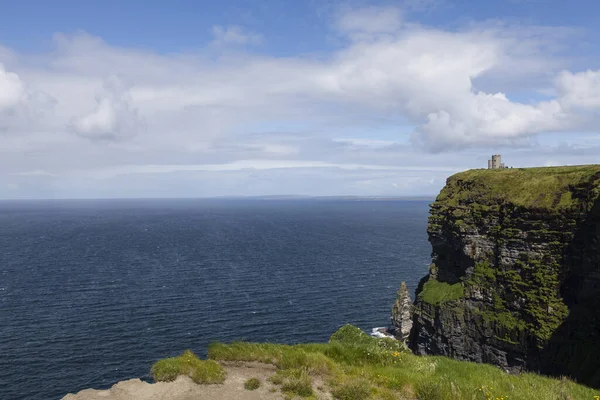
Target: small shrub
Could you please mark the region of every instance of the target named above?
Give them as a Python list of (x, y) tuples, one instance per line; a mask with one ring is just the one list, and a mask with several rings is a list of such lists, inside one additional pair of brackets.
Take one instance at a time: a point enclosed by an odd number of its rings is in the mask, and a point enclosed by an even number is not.
[(222, 366), (214, 361), (210, 360), (200, 360), (191, 376), (192, 380), (197, 383), (202, 384), (216, 384), (223, 383), (225, 379), (226, 375), (225, 371)]
[(244, 388), (248, 390), (254, 390), (258, 389), (261, 385), (261, 383), (259, 379), (254, 377), (246, 380), (244, 384)]
[(279, 373), (277, 373), (266, 379), (270, 382), (275, 385), (280, 385), (283, 383), (284, 377)]
[(153, 365), (151, 369), (151, 375), (156, 382), (163, 381), (174, 381), (179, 375), (189, 376), (195, 382), (199, 384), (215, 384), (224, 382), (226, 374), (222, 366), (211, 360), (201, 360), (190, 350), (186, 350), (182, 355), (175, 357), (160, 360)]
[(344, 400), (365, 400), (369, 398), (372, 392), (372, 388), (369, 382), (362, 379), (357, 379), (359, 380), (354, 380), (344, 383), (331, 391), (335, 399)]
[(284, 379), (281, 388), (282, 391), (288, 393), (297, 395), (303, 397), (308, 397), (313, 395), (312, 380), (310, 376), (305, 371), (301, 370), (290, 370), (285, 374), (287, 375)]
[(416, 387), (416, 391), (417, 399), (422, 400), (444, 400), (444, 391), (440, 383), (428, 380), (419, 383)]

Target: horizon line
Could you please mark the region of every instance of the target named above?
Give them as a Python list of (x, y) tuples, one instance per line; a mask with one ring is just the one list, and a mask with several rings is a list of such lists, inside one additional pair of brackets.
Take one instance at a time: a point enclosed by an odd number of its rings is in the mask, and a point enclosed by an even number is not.
[(194, 200), (245, 199), (280, 200), (309, 199), (374, 199), (397, 200), (424, 200), (435, 199), (437, 194), (433, 195), (414, 195), (406, 196), (384, 195), (231, 195), (209, 196), (187, 197), (101, 197), (97, 198), (87, 197), (83, 197), (79, 198), (75, 197), (39, 198), (0, 198), (0, 202), (19, 201), (67, 201), (86, 200), (90, 201), (119, 200)]

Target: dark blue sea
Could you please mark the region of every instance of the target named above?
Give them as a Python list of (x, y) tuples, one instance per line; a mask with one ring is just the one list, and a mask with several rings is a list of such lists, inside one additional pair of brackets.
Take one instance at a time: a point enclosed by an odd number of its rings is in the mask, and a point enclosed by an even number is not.
[(412, 292), (427, 269), (431, 254), (426, 234), (429, 201), (355, 200), (219, 200), (117, 200), (0, 202), (0, 399), (57, 399), (85, 388), (108, 388), (118, 381), (136, 377), (147, 378), (152, 363), (160, 358), (173, 356), (188, 348), (203, 356), (210, 341), (246, 340), (291, 343), (326, 341), (335, 330), (348, 322), (370, 332), (373, 327), (386, 326), (400, 281), (406, 281)]

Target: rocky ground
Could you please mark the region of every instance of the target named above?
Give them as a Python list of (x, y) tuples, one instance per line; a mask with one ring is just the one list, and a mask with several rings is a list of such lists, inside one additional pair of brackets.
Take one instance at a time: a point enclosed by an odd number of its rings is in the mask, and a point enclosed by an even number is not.
[[(85, 389), (76, 394), (67, 394), (62, 400), (199, 400), (203, 399), (242, 400), (277, 400), (285, 398), (278, 387), (268, 382), (267, 378), (274, 374), (276, 370), (274, 366), (260, 363), (250, 362), (252, 363), (223, 363), (227, 373), (227, 378), (223, 384), (211, 385), (199, 385), (193, 382), (190, 378), (182, 376), (172, 382), (149, 383), (136, 379), (120, 382), (106, 390)], [(250, 391), (244, 388), (244, 383), (247, 379), (255, 377), (261, 381), (261, 385), (258, 389)], [(315, 383), (314, 391), (319, 399), (331, 399), (330, 395), (317, 389), (317, 384)]]

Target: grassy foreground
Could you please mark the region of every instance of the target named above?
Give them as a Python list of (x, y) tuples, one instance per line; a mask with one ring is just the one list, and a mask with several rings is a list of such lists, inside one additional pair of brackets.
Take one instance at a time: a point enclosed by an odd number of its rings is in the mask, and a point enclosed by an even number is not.
[(346, 325), (331, 336), (329, 343), (288, 345), (235, 342), (231, 344), (212, 343), (209, 348), (207, 361), (198, 360), (190, 351), (178, 357), (159, 361), (152, 367), (151, 373), (157, 381), (175, 379), (178, 373), (188, 375), (200, 383), (219, 383), (224, 381), (224, 371), (215, 369), (219, 361), (256, 361), (277, 365), (277, 372), (269, 379), (289, 398), (296, 396), (319, 399), (315, 384), (321, 384), (338, 400), (381, 399), (458, 400), (505, 400), (509, 399), (538, 400), (599, 400), (600, 391), (594, 390), (565, 379), (553, 379), (530, 373), (512, 376), (493, 366), (453, 360), (446, 357), (416, 356), (406, 350), (401, 343), (392, 339), (374, 339), (352, 325)]

